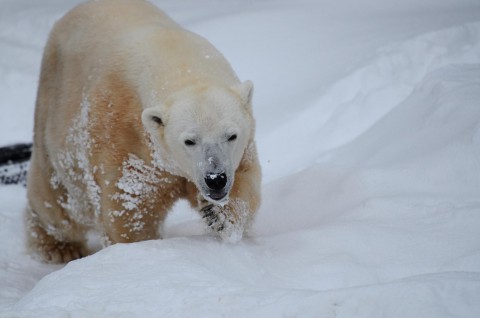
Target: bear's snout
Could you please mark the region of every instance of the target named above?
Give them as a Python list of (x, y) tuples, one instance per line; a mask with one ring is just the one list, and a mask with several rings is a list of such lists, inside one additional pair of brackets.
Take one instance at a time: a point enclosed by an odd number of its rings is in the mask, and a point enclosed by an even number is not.
[(225, 187), (227, 183), (227, 177), (225, 173), (207, 173), (205, 179), (205, 183), (208, 187), (210, 191), (209, 195), (212, 199), (217, 200), (219, 200), (225, 197), (227, 193), (227, 191), (225, 191)]

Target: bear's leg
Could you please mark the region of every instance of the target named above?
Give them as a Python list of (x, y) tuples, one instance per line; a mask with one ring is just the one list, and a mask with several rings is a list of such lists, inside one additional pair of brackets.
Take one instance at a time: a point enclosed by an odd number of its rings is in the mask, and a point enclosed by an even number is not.
[(105, 211), (103, 214), (103, 223), (105, 234), (105, 240), (104, 244), (107, 245), (118, 243), (128, 243), (154, 239), (158, 239), (160, 237), (158, 229), (161, 221), (159, 217), (155, 217), (146, 212), (132, 211), (128, 211), (113, 208)]
[(55, 235), (51, 234), (40, 224), (37, 213), (28, 208), (26, 218), (28, 234), (28, 242), (29, 246), (43, 261), (51, 263), (64, 263), (87, 256), (89, 253), (84, 242), (72, 242), (64, 241), (55, 237)]
[[(239, 240), (243, 237), (244, 233), (249, 227), (254, 215), (258, 209), (260, 202), (260, 180), (261, 176), (259, 163), (255, 155), (254, 160), (243, 160), (235, 175), (235, 181), (229, 196), (229, 200), (226, 205), (222, 206), (210, 203), (206, 200), (197, 192), (197, 202), (194, 206), (198, 209), (207, 226), (223, 240), (230, 242), (235, 242)], [(189, 198), (190, 203), (194, 202), (190, 193)]]
[(107, 190), (102, 195), (102, 222), (105, 233), (105, 245), (120, 243), (128, 243), (156, 239), (160, 238), (159, 228), (172, 204), (158, 204), (155, 200), (157, 195), (153, 193), (146, 198), (133, 198), (126, 193), (122, 193), (119, 195), (109, 195)]
[(52, 263), (63, 263), (89, 255), (85, 240), (85, 228), (69, 218), (67, 214), (58, 202), (60, 198), (65, 197), (63, 187), (60, 185), (52, 186), (50, 183), (51, 177), (46, 171), (51, 169), (41, 169), (35, 165), (35, 160), (33, 157), (31, 164), (28, 177), (28, 195), (29, 205), (26, 210), (26, 216), (27, 244), (34, 254), (36, 254), (44, 261)]

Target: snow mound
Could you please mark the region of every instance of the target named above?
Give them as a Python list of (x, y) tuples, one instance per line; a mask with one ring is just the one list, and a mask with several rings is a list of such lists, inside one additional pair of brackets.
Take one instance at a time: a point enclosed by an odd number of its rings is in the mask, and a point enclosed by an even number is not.
[(283, 125), (280, 125), (260, 140), (260, 148), (263, 149), (279, 140), (289, 145), (290, 151), (286, 152), (282, 147), (271, 148), (267, 156), (273, 160), (266, 165), (272, 172), (267, 175), (267, 181), (271, 181), (300, 170), (304, 167), (317, 161), (322, 155), (355, 139), (406, 99), (430, 73), (449, 65), (478, 63), (480, 59), (480, 23), (477, 22), (427, 34), (399, 43), (389, 45), (378, 49), (378, 56), (370, 63), (330, 86), (321, 97), (310, 101), (302, 112)]

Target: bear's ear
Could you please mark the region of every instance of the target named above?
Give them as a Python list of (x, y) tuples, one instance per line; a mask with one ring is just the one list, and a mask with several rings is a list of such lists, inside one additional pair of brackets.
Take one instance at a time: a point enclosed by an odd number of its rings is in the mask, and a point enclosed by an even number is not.
[(146, 108), (142, 113), (142, 121), (144, 125), (148, 130), (152, 131), (158, 128), (158, 127), (162, 127), (164, 126), (164, 122), (163, 122), (161, 113), (159, 108), (155, 107), (149, 107), (151, 108)]
[(248, 80), (233, 87), (232, 88), (235, 92), (239, 94), (240, 98), (241, 98), (242, 104), (250, 108), (253, 95), (253, 83)]

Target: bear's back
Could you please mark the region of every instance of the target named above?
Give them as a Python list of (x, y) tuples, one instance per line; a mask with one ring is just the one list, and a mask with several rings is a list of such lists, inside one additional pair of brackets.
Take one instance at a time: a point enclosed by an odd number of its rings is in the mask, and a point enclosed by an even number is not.
[[(187, 83), (204, 82), (219, 83), (231, 86), (239, 83), (238, 78), (222, 54), (202, 37), (183, 28), (155, 6), (143, 0), (94, 0), (78, 5), (57, 22), (50, 36), (50, 47), (62, 47), (58, 53), (66, 64), (75, 61), (73, 67), (81, 82), (88, 86), (91, 78), (100, 77), (112, 72), (122, 73), (123, 78), (134, 85), (142, 84), (137, 88), (140, 95), (151, 94), (151, 91), (156, 91), (159, 97), (166, 96), (180, 87), (184, 87)], [(145, 100), (145, 107), (150, 107), (149, 102)]]
[[(182, 30), (180, 26), (154, 5), (142, 0), (93, 0), (81, 4), (71, 10), (55, 24), (50, 36), (50, 41), (62, 48), (63, 54), (74, 54), (95, 56), (97, 58), (102, 56), (118, 54), (134, 43), (134, 37), (139, 37), (141, 32), (151, 29), (158, 29)], [(128, 38), (128, 34), (132, 34), (133, 39)], [(121, 45), (127, 46), (122, 49)]]
[(63, 28), (87, 29), (95, 31), (98, 33), (107, 31), (124, 33), (127, 29), (137, 26), (157, 25), (166, 28), (182, 28), (157, 7), (144, 0), (91, 0), (77, 6), (70, 11), (57, 23)]

